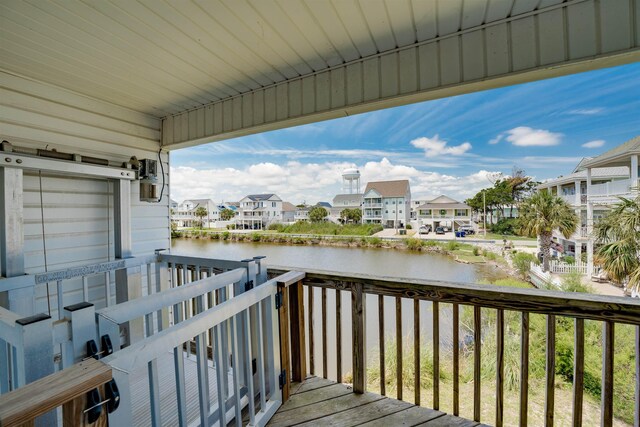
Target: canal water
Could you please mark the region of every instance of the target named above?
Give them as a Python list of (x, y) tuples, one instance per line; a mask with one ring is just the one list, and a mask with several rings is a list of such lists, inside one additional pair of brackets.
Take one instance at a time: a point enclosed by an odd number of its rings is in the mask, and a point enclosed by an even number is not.
[[(488, 265), (477, 265), (459, 263), (445, 255), (389, 249), (357, 248), (229, 242), (198, 239), (172, 239), (172, 253), (177, 254), (220, 259), (239, 260), (259, 255), (266, 256), (265, 262), (267, 266), (334, 271), (342, 273), (360, 273), (395, 278), (426, 279), (470, 283), (493, 280), (506, 277), (503, 271)], [(377, 296), (368, 295), (366, 299), (366, 346), (368, 366), (374, 367), (373, 360), (378, 360), (379, 346), (378, 320), (379, 313)], [(329, 378), (336, 379), (336, 291), (327, 290), (327, 366)], [(343, 374), (351, 372), (351, 330), (350, 293), (341, 291), (342, 370)], [(321, 289), (314, 289), (314, 345), (315, 373), (323, 373), (322, 323), (321, 318)], [(420, 301), (420, 325), (421, 347), (432, 346), (432, 311), (430, 302)], [(402, 299), (402, 326), (403, 347), (407, 350), (413, 346), (413, 301)], [(451, 307), (447, 304), (440, 304), (440, 345), (442, 349), (452, 348), (452, 333)], [(395, 310), (395, 298), (384, 297), (384, 320), (385, 342), (395, 342), (396, 331)], [(459, 334), (464, 340), (464, 330)], [(387, 344), (387, 354), (391, 347)], [(308, 299), (305, 294), (305, 305)]]

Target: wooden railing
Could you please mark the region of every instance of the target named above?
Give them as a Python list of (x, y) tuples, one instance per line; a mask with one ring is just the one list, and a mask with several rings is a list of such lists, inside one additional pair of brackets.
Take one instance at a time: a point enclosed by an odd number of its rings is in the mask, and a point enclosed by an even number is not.
[(63, 407), (63, 426), (106, 425), (106, 412), (99, 405), (95, 407), (98, 417), (97, 424), (89, 423), (87, 417), (85, 409), (87, 405), (86, 398), (87, 393), (104, 385), (112, 379), (112, 367), (91, 358), (67, 369), (50, 375), (0, 397), (0, 426), (7, 427), (34, 425), (34, 420), (44, 416), (48, 418), (38, 420), (40, 425), (52, 425), (56, 417), (51, 411), (59, 407)]
[[(461, 403), (460, 384), (460, 338), (461, 310), (465, 307), (472, 307), (473, 403), (473, 419), (479, 422), (481, 418), (482, 381), (481, 354), (483, 340), (488, 331), (483, 330), (482, 317), (495, 314), (496, 363), (495, 394), (495, 424), (499, 426), (504, 423), (505, 387), (504, 365), (505, 361), (505, 312), (516, 312), (520, 313), (519, 425), (527, 425), (529, 412), (529, 392), (530, 314), (541, 314), (546, 318), (544, 410), (543, 418), (545, 425), (553, 425), (555, 409), (556, 353), (556, 326), (558, 316), (574, 319), (574, 348), (572, 424), (578, 427), (583, 422), (582, 407), (584, 388), (585, 320), (602, 321), (601, 417), (603, 426), (613, 425), (613, 385), (614, 331), (617, 324), (635, 325), (635, 353), (637, 359), (640, 351), (640, 301), (625, 298), (538, 290), (509, 288), (486, 285), (463, 284), (425, 280), (401, 280), (363, 275), (348, 275), (324, 271), (306, 270), (302, 285), (306, 292), (306, 309), (297, 309), (299, 313), (308, 312), (304, 322), (308, 328), (308, 353), (304, 342), (290, 349), (292, 355), (302, 353), (307, 355), (309, 373), (328, 378), (327, 365), (332, 358), (337, 364), (336, 376), (330, 379), (346, 380), (341, 369), (344, 360), (340, 334), (350, 326), (343, 323), (342, 293), (351, 293), (351, 363), (353, 391), (361, 394), (367, 389), (366, 324), (372, 329), (377, 321), (380, 361), (380, 393), (385, 395), (387, 386), (385, 359), (386, 342), (385, 299), (393, 298), (395, 307), (396, 371), (396, 398), (403, 399), (403, 382), (412, 381), (415, 392), (412, 401), (419, 405), (422, 390), (420, 368), (422, 332), (420, 328), (421, 301), (431, 302), (431, 322), (433, 377), (431, 408), (439, 409), (441, 405), (440, 391), (441, 345), (440, 334), (444, 326), (441, 322), (441, 304), (450, 304), (453, 372), (452, 379), (452, 413), (459, 416)], [(403, 349), (403, 301), (413, 305), (413, 326), (414, 378), (402, 377)], [(336, 333), (334, 341), (327, 329), (330, 314), (335, 316)], [(364, 314), (368, 296), (377, 299), (376, 310)], [(635, 420), (639, 419), (640, 387), (637, 383), (635, 393)], [(322, 372), (316, 369), (315, 356), (317, 346), (321, 346)], [(327, 293), (335, 292), (335, 308), (327, 307)], [(269, 275), (281, 274), (288, 269), (282, 268), (269, 268)], [(319, 328), (321, 332), (319, 339), (314, 334)], [(319, 293), (321, 300), (319, 304), (315, 300)], [(636, 371), (640, 370), (636, 359)], [(640, 373), (636, 372), (636, 382)]]

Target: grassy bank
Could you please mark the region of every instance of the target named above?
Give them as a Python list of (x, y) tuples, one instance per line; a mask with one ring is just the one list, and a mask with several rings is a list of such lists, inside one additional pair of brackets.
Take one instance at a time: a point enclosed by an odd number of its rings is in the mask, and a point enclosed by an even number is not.
[(289, 225), (275, 224), (269, 227), (269, 231), (276, 231), (284, 233), (297, 234), (326, 235), (337, 235), (360, 236), (370, 236), (382, 230), (382, 226), (377, 224), (351, 224), (341, 225), (329, 222), (306, 222), (300, 221)]
[(446, 254), (451, 256), (460, 262), (473, 264), (477, 263), (494, 262), (506, 267), (506, 261), (499, 255), (471, 244), (449, 241), (444, 242), (411, 238), (387, 240), (374, 236), (309, 234), (305, 236), (295, 235), (273, 231), (245, 233), (235, 233), (228, 231), (218, 232), (192, 231), (190, 232), (176, 234), (172, 237), (181, 237), (194, 239), (215, 240), (234, 242), (263, 243), (298, 245), (307, 245), (364, 248), (383, 248)]

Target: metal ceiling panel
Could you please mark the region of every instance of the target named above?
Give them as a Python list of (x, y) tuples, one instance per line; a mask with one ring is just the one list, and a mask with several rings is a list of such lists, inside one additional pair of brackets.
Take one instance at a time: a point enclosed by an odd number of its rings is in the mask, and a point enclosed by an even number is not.
[[(2, 69), (159, 117), (177, 113), (343, 64), (485, 24), (563, 0), (303, 0), (82, 0), (71, 2), (63, 0), (6, 0), (0, 3), (0, 52), (3, 58)], [(616, 36), (604, 43), (619, 43)]]

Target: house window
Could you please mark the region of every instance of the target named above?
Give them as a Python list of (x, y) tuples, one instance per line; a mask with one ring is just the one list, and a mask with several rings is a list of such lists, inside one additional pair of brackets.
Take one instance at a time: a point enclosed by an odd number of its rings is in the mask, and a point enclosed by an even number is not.
[(276, 202), (272, 202), (272, 207), (276, 207)]
[(385, 204), (387, 205), (390, 203), (387, 201), (385, 201)]
[(386, 211), (384, 212), (388, 214), (389, 213), (388, 210), (384, 210)]
[(465, 209), (456, 209), (455, 214), (457, 216), (467, 216), (467, 210)]
[(402, 210), (399, 210), (399, 213), (402, 214)]

